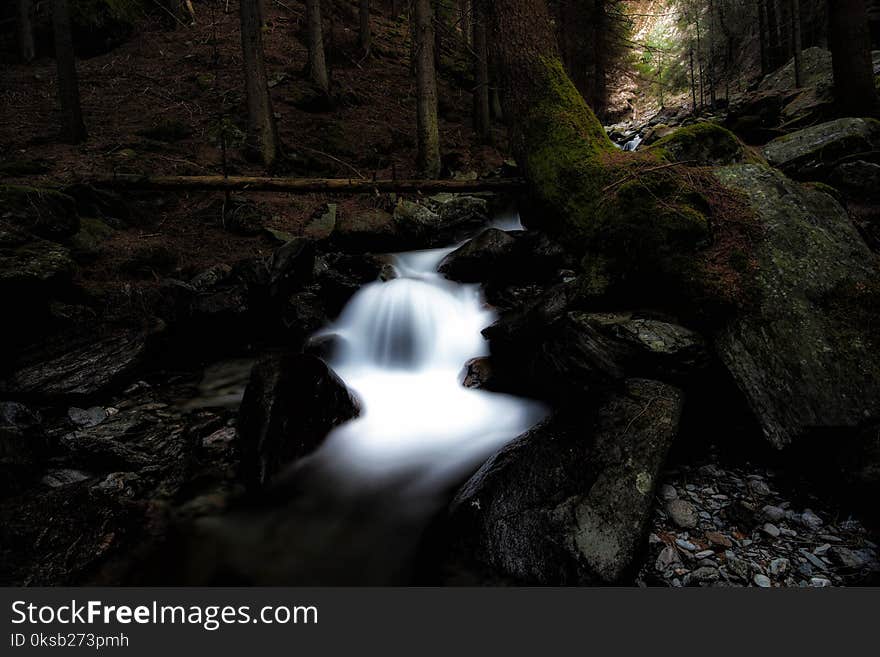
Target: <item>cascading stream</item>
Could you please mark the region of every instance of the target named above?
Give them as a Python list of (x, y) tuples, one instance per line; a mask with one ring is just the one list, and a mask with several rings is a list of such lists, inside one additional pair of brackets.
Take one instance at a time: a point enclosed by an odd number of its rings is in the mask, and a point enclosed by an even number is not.
[[(443, 490), (474, 468), (483, 459), (541, 419), (545, 410), (537, 403), (510, 396), (465, 388), (461, 383), (463, 366), (469, 359), (488, 354), (488, 346), (480, 331), (495, 320), (494, 312), (485, 305), (479, 286), (454, 283), (443, 278), (437, 270), (442, 259), (457, 247), (396, 254), (393, 263), (399, 278), (384, 282), (375, 282), (364, 287), (350, 301), (337, 321), (325, 331), (338, 336), (338, 346), (330, 364), (349, 387), (362, 399), (362, 416), (334, 430), (312, 460), (326, 472), (337, 475), (341, 486), (382, 485), (383, 481), (406, 480), (409, 499), (398, 500), (404, 505)], [(522, 229), (517, 215), (499, 218), (493, 226), (507, 230)]]

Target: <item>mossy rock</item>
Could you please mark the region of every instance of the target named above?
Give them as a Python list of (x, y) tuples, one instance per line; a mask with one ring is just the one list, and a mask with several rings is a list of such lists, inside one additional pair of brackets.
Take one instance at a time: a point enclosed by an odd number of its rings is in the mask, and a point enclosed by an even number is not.
[(26, 297), (32, 294), (42, 296), (70, 280), (75, 266), (66, 247), (51, 241), (33, 237), (14, 227), (0, 227), (0, 288), (7, 299), (19, 299), (29, 301)]
[(97, 255), (100, 251), (104, 242), (111, 238), (114, 234), (115, 230), (100, 219), (88, 217), (83, 217), (80, 222), (80, 230), (71, 238), (71, 244), (74, 254), (87, 257)]
[(680, 128), (674, 133), (655, 142), (649, 149), (671, 162), (686, 163), (696, 166), (715, 166), (758, 161), (757, 156), (751, 154), (742, 142), (730, 131), (714, 123), (701, 122), (689, 126)]
[(63, 241), (75, 234), (79, 229), (80, 224), (74, 199), (67, 195), (52, 189), (12, 185), (2, 185), (0, 189), (0, 218), (38, 236), (55, 241)]

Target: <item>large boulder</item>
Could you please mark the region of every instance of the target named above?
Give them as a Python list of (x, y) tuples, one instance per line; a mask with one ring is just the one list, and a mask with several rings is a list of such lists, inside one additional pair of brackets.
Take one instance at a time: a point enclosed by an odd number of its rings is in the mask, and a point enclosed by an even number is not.
[(462, 568), (490, 581), (504, 580), (522, 584), (563, 585), (605, 584), (625, 581), (643, 544), (658, 475), (678, 428), (682, 397), (678, 389), (652, 380), (628, 379), (624, 391), (611, 397), (595, 412), (573, 420), (558, 416), (527, 432), (487, 461), (460, 490), (451, 505), (448, 529), (452, 544), (450, 569)]
[(242, 475), (247, 486), (252, 489), (262, 488), (286, 465), (308, 454), (318, 447), (332, 428), (359, 415), (359, 403), (338, 376), (318, 357), (300, 354), (282, 354), (267, 356), (254, 367), (240, 409), (238, 428)]
[(825, 177), (840, 159), (855, 153), (875, 151), (880, 147), (880, 122), (867, 118), (843, 118), (817, 125), (777, 138), (766, 145), (763, 152), (768, 162), (793, 177), (803, 180), (819, 180)]
[(715, 348), (738, 384), (771, 443), (781, 448), (807, 433), (822, 429), (857, 429), (880, 419), (880, 334), (876, 330), (880, 309), (880, 278), (877, 258), (866, 246), (842, 208), (832, 197), (817, 189), (791, 181), (777, 171), (756, 165), (736, 165), (719, 169), (715, 174), (722, 185), (744, 195), (763, 229), (763, 237), (753, 245), (756, 264), (752, 284), (757, 292), (755, 303), (744, 307), (716, 337)]
[(714, 166), (738, 163), (754, 159), (740, 140), (730, 131), (716, 124), (708, 122), (701, 122), (677, 130), (673, 133), (655, 142), (650, 149), (661, 154), (670, 161), (702, 166)]

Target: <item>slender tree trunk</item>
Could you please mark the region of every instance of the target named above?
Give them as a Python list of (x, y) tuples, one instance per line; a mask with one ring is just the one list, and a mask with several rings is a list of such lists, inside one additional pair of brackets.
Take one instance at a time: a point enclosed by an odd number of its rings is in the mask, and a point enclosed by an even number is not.
[(33, 6), (33, 0), (17, 0), (17, 20), (19, 52), (22, 63), (30, 63), (35, 57), (35, 50), (33, 32), (32, 18), (31, 14)]
[(307, 20), (307, 35), (309, 59), (308, 71), (310, 80), (325, 94), (329, 94), (329, 79), (326, 62), (323, 40), (323, 27), (321, 13), (321, 0), (306, 0)]
[(369, 56), (371, 48), (371, 39), (370, 4), (370, 0), (360, 0), (359, 7), (359, 45), (365, 57)]
[(757, 7), (758, 36), (760, 53), (761, 73), (762, 77), (766, 75), (769, 71), (767, 40), (767, 29), (766, 25), (767, 21), (766, 12), (766, 0), (759, 0)]
[(694, 67), (694, 52), (692, 47), (689, 55), (690, 83), (692, 99), (692, 111), (695, 113), (697, 109), (696, 84), (695, 78)]
[(790, 0), (790, 10), (792, 25), (791, 33), (795, 80), (795, 87), (800, 88), (802, 84), (801, 57), (802, 46), (800, 0)]
[(279, 151), (277, 129), (267, 83), (267, 76), (263, 52), (261, 23), (257, 0), (241, 0), (240, 5), (241, 33), (248, 113), (248, 132), (249, 144), (258, 151), (264, 164), (270, 168), (277, 162)]
[(82, 114), (71, 28), (68, 0), (53, 0), (52, 7), (52, 16), (56, 63), (57, 65), (59, 97), (62, 111), (63, 131), (65, 138), (72, 143), (80, 143), (88, 137)]
[(417, 85), (417, 127), (418, 167), (421, 174), (429, 178), (438, 177), (440, 170), (439, 128), (438, 123), (438, 102), (434, 50), (434, 30), (432, 20), (431, 0), (414, 0), (413, 18)]
[(480, 5), (481, 0), (474, 3), (474, 49), (476, 53), (475, 63), (475, 78), (477, 87), (474, 94), (475, 102), (475, 109), (474, 116), (476, 133), (487, 143), (491, 141), (491, 123), (489, 89), (489, 72), (487, 38), (485, 20), (485, 13)]
[(707, 39), (709, 78), (709, 91), (711, 108), (715, 109), (716, 105), (716, 74), (714, 44), (715, 42), (715, 5), (713, 0), (709, 0), (708, 5), (708, 26), (706, 31)]
[(828, 8), (829, 28), (829, 43), (831, 48), (835, 90), (836, 109), (844, 116), (875, 116), (878, 111), (878, 100), (874, 81), (866, 7), (864, 0), (829, 0)]
[(775, 0), (766, 0), (767, 31), (768, 39), (768, 63), (770, 71), (776, 70), (781, 62), (781, 50), (779, 42), (778, 14), (776, 10)]

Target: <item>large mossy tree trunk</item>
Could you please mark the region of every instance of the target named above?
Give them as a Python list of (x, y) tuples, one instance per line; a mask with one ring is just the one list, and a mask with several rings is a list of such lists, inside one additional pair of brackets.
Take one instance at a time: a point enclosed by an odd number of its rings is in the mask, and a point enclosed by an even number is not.
[[(704, 185), (696, 181), (704, 174), (681, 167), (670, 155), (663, 147), (637, 153), (623, 153), (612, 144), (598, 120), (564, 70), (546, 0), (491, 0), (488, 4), (488, 24), (500, 74), (512, 151), (530, 187), (528, 202), (523, 204), (525, 223), (553, 232), (572, 250), (584, 256), (582, 264), (591, 289), (597, 292), (636, 292), (644, 296), (701, 283), (697, 252), (709, 241), (712, 201), (703, 194)], [(737, 139), (718, 126), (709, 126), (709, 138), (738, 144)], [(702, 142), (704, 135), (693, 134), (693, 142)]]
[(248, 142), (259, 154), (267, 168), (273, 167), (279, 156), (279, 146), (275, 119), (268, 87), (262, 40), (262, 29), (260, 12), (256, 0), (242, 0), (240, 12), (243, 59), (248, 111)]
[(438, 105), (434, 48), (434, 38), (433, 15), (431, 0), (414, 0), (413, 15), (414, 42), (417, 85), (417, 128), (418, 168), (421, 174), (427, 178), (437, 178), (441, 170), (439, 140)]
[(72, 143), (81, 143), (88, 137), (83, 119), (81, 107), (78, 80), (71, 28), (71, 21), (68, 0), (52, 0), (52, 17), (55, 53), (58, 75), (58, 90), (62, 113), (62, 125), (65, 138)]
[(324, 95), (329, 95), (329, 78), (326, 61), (323, 39), (323, 27), (320, 0), (306, 0), (307, 22), (307, 42), (309, 59), (308, 66), (309, 78)]
[(836, 108), (842, 116), (872, 116), (878, 113), (878, 100), (874, 80), (870, 48), (871, 44), (865, 0), (828, 0), (828, 37), (832, 55)]

